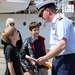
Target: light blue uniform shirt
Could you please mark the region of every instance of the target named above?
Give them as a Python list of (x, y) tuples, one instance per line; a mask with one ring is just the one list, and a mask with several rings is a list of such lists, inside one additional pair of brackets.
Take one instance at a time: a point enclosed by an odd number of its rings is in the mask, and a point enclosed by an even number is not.
[[(67, 47), (58, 55), (63, 55), (68, 54), (75, 53), (75, 39), (74, 28), (71, 21), (67, 18), (66, 17), (61, 15), (62, 14), (57, 14), (52, 21), (51, 26), (50, 39), (50, 49), (52, 50), (58, 43), (63, 37), (67, 39)], [(62, 19), (57, 19), (60, 17), (62, 17)]]

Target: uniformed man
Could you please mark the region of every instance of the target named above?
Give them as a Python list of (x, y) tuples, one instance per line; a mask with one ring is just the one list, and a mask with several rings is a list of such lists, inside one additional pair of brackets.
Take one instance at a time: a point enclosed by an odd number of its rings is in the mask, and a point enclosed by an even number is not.
[(54, 0), (49, 0), (51, 1), (45, 1), (37, 4), (36, 6), (39, 12), (39, 17), (41, 17), (47, 22), (52, 22), (50, 23), (51, 25), (50, 41), (50, 51), (44, 56), (37, 59), (38, 64), (40, 64), (40, 65), (47, 61), (48, 60), (52, 58), (53, 58), (52, 63), (53, 64), (52, 67), (53, 65), (52, 70), (52, 75), (75, 75), (75, 40), (74, 29), (71, 21), (66, 17), (56, 12), (56, 8)]

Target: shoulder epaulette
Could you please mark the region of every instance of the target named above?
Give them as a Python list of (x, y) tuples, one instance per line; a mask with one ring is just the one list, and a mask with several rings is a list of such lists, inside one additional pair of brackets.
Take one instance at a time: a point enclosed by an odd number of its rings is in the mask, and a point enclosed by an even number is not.
[(59, 21), (63, 19), (63, 17), (59, 16), (58, 19)]

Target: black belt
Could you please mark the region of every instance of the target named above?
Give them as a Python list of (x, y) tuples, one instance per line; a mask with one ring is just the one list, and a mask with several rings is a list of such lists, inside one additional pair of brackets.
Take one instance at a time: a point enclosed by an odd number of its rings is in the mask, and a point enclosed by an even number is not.
[(71, 53), (73, 54), (69, 54), (57, 56), (53, 57), (56, 59), (68, 57), (73, 56), (75, 56), (75, 53)]

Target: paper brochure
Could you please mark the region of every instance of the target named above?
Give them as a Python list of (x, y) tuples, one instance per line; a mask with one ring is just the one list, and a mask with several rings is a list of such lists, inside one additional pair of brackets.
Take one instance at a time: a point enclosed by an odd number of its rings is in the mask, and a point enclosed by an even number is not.
[[(51, 61), (48, 61), (44, 63), (43, 66), (45, 66), (49, 68), (52, 68), (52, 64)], [(37, 63), (36, 59), (31, 57), (28, 55), (24, 56), (30, 61), (36, 62)]]

